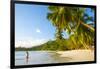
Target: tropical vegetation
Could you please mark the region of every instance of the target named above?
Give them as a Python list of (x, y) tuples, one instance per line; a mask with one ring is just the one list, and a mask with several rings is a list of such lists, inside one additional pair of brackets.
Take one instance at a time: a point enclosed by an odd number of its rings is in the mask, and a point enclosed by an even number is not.
[[(65, 33), (69, 33), (70, 37), (67, 39), (66, 39), (67, 41), (66, 46), (71, 49), (76, 49), (83, 48), (88, 49), (92, 46), (95, 46), (93, 45), (94, 43), (94, 35), (95, 31), (94, 26), (94, 21), (93, 16), (89, 16), (88, 13), (85, 12), (87, 8), (73, 7), (74, 8), (70, 7), (60, 6), (61, 7), (55, 6), (50, 6), (47, 8), (51, 11), (49, 12), (47, 17), (56, 28), (57, 29), (56, 33), (56, 37), (58, 41), (59, 39), (62, 40), (62, 32), (65, 31), (67, 32)], [(92, 26), (88, 24), (88, 22), (92, 22), (93, 25)], [(92, 8), (91, 11), (92, 12), (94, 13), (94, 11)]]

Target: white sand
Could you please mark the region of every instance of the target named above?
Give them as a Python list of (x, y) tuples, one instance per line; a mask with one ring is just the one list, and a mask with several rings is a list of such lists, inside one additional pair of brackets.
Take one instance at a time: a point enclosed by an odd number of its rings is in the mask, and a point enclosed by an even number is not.
[(67, 57), (73, 59), (69, 62), (75, 62), (88, 61), (94, 61), (94, 50), (73, 50), (69, 51), (59, 51), (56, 53), (60, 54), (61, 57)]

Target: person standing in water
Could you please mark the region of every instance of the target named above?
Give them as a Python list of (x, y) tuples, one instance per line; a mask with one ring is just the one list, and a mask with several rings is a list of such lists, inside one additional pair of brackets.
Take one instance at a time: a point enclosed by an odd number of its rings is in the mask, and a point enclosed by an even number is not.
[(26, 59), (28, 59), (29, 58), (29, 54), (27, 50), (26, 55)]
[(28, 50), (26, 53), (26, 61), (28, 64), (29, 55)]

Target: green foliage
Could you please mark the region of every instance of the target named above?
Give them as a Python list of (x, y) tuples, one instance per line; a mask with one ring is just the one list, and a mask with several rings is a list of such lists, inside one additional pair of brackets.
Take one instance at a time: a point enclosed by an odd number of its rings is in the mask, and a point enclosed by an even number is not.
[(62, 40), (58, 39), (60, 40), (49, 41), (46, 43), (42, 44), (42, 45), (29, 48), (19, 48), (21, 47), (14, 49), (17, 51), (27, 51), (25, 50), (33, 51), (42, 50), (51, 51), (55, 51), (59, 50), (63, 51), (64, 50), (68, 50), (67, 46), (66, 45), (66, 40), (64, 39)]
[[(56, 38), (59, 44), (58, 43), (59, 49), (61, 46), (61, 50), (63, 46), (67, 46), (67, 49), (78, 49), (83, 48), (87, 49), (94, 44), (94, 31), (95, 31), (93, 27), (94, 26), (91, 26), (87, 24), (89, 21), (93, 22), (93, 17), (89, 16), (88, 13), (85, 12), (86, 8), (72, 7), (74, 8), (70, 7), (66, 6), (67, 7), (63, 6), (58, 6), (60, 7), (54, 6), (49, 6), (48, 9), (52, 12), (49, 12), (47, 17), (52, 23), (56, 28), (57, 29), (56, 32)], [(63, 35), (61, 35), (63, 30), (66, 30), (67, 28), (67, 34), (68, 32), (70, 36), (67, 40), (65, 44), (67, 45), (63, 45), (64, 43), (61, 37)], [(93, 10), (92, 8), (90, 9)], [(95, 11), (91, 11), (93, 12)], [(74, 34), (71, 34), (72, 33)]]
[(95, 39), (94, 35), (95, 33), (89, 29), (88, 29), (81, 25), (77, 30), (78, 31), (74, 32), (74, 35), (73, 33), (67, 41), (67, 46), (70, 46), (67, 48), (72, 49), (88, 49), (92, 47), (90, 46), (94, 46), (94, 37)]
[(63, 51), (61, 50), (67, 50), (66, 42), (67, 41), (63, 39), (63, 40), (58, 39), (58, 40), (53, 41), (49, 41), (46, 43), (44, 45), (41, 50), (51, 50), (55, 51), (59, 50)]

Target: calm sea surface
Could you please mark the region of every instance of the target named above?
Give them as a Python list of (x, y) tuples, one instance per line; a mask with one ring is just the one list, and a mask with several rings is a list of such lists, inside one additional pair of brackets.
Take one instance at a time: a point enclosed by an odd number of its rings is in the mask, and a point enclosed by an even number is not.
[(48, 52), (44, 51), (28, 51), (29, 53), (29, 59), (26, 59), (26, 51), (16, 51), (15, 54), (15, 63), (16, 67), (18, 65), (31, 65), (40, 64), (44, 64), (57, 63), (62, 63), (67, 62), (71, 60), (71, 58), (68, 58), (60, 57), (60, 55), (55, 52), (50, 52), (46, 51)]

